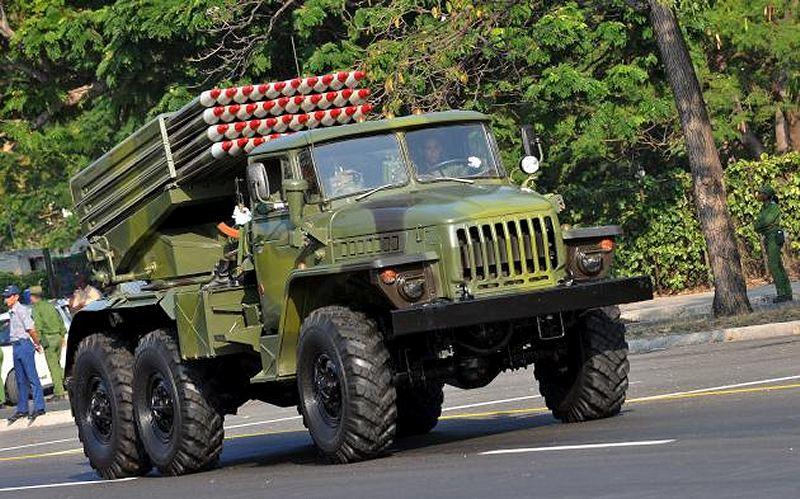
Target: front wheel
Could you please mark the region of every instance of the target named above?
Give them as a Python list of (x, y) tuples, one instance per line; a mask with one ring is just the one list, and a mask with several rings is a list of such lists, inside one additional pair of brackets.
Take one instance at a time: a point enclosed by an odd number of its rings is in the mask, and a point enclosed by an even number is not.
[(619, 413), (625, 400), (628, 383), (629, 362), (627, 357), (628, 347), (624, 337), (625, 327), (621, 322), (610, 318), (602, 310), (591, 310), (584, 313), (567, 334), (567, 350), (559, 355), (546, 356), (535, 363), (535, 375), (547, 406), (556, 418), (565, 422), (578, 422), (609, 417)]
[(315, 310), (304, 321), (301, 329), (298, 351), (297, 376), (301, 414), (313, 440), (324, 456), (336, 463), (356, 462), (377, 456), (391, 444), (395, 435), (397, 414), (395, 389), (389, 354), (375, 323), (364, 315), (339, 306), (329, 306)]
[(90, 464), (103, 478), (110, 479), (143, 475), (149, 471), (151, 466), (136, 430), (132, 398), (133, 367), (133, 355), (122, 340), (114, 336), (98, 333), (85, 337), (78, 346), (69, 391), (73, 415), (78, 428), (78, 435)]
[(164, 475), (181, 475), (205, 469), (216, 462), (222, 450), (224, 433), (222, 416), (211, 403), (209, 389), (201, 373), (196, 367), (182, 363), (176, 341), (170, 331), (156, 330), (144, 336), (136, 349), (134, 371), (134, 404), (137, 426), (145, 448), (153, 463)]

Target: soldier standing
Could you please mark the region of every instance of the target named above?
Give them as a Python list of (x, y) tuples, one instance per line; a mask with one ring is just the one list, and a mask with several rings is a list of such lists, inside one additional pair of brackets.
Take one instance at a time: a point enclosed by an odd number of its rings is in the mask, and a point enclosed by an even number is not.
[[(38, 334), (35, 328), (29, 308), (20, 302), (20, 289), (15, 285), (10, 285), (3, 290), (3, 297), (9, 310), (10, 320), (10, 337), (13, 349), (14, 366), (19, 397), (16, 412), (8, 420), (8, 424), (12, 424), (19, 419), (26, 416), (32, 422), (39, 416), (45, 414), (45, 403), (42, 388), (35, 364), (35, 351), (41, 351)], [(28, 401), (31, 388), (33, 388), (34, 409), (28, 415)]]
[(32, 314), (35, 326), (40, 335), (41, 344), (45, 350), (45, 356), (51, 375), (54, 387), (53, 392), (56, 399), (64, 398), (63, 373), (60, 363), (64, 337), (67, 331), (62, 318), (53, 304), (42, 298), (42, 286), (32, 286), (30, 290), (32, 309)]
[(764, 239), (766, 250), (768, 268), (772, 276), (778, 294), (773, 300), (774, 304), (793, 300), (791, 285), (781, 259), (781, 248), (784, 243), (784, 235), (780, 225), (780, 210), (775, 191), (771, 186), (765, 185), (759, 189), (757, 197), (763, 203), (755, 224), (755, 229)]

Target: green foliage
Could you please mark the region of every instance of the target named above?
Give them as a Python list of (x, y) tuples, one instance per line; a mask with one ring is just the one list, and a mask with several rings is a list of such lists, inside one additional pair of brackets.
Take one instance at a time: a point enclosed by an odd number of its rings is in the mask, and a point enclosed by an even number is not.
[[(66, 180), (152, 116), (180, 108), (203, 88), (218, 84), (286, 78), (296, 74), (291, 41), (294, 37), (302, 73), (311, 74), (354, 67), (367, 70), (380, 110), (397, 114), (453, 108), (476, 109), (490, 114), (506, 166), (512, 170), (522, 156), (518, 126), (532, 122), (546, 149), (546, 162), (536, 185), (542, 190), (563, 193), (568, 207), (563, 220), (572, 224), (621, 223), (627, 232), (619, 253), (620, 272), (654, 274), (661, 290), (670, 291), (708, 283), (704, 243), (697, 227), (683, 145), (672, 97), (661, 69), (646, 15), (623, 0), (601, 2), (511, 2), (496, 0), (196, 0), (128, 1), (1, 0), (14, 36), (0, 39), (0, 187), (4, 208), (0, 214), (0, 249), (35, 246), (68, 247), (79, 234), (78, 222), (65, 211), (72, 205)], [(749, 273), (759, 273), (759, 246), (751, 227), (754, 206), (749, 195), (758, 181), (774, 180), (788, 210), (784, 217), (793, 235), (798, 233), (796, 155), (749, 162), (740, 137), (745, 124), (772, 154), (775, 109), (800, 110), (800, 31), (797, 1), (729, 0), (722, 2), (675, 2), (705, 94), (718, 142), (727, 162), (731, 206)]]

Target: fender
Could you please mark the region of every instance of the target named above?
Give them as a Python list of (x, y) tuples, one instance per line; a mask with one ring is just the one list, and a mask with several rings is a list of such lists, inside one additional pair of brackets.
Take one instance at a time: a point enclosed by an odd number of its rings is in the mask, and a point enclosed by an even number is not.
[(306, 295), (301, 285), (311, 279), (345, 275), (352, 273), (408, 264), (430, 262), (439, 260), (439, 256), (435, 251), (381, 258), (372, 260), (343, 264), (336, 264), (324, 265), (305, 270), (296, 270), (290, 273), (285, 288), (283, 310), (281, 316), (278, 336), (280, 340), (278, 347), (278, 377), (294, 376), (296, 368), (296, 347), (303, 318)]
[(146, 329), (154, 323), (162, 323), (166, 320), (174, 320), (174, 304), (170, 294), (164, 294), (152, 292), (127, 293), (123, 292), (118, 294), (105, 297), (88, 304), (82, 309), (74, 314), (69, 330), (65, 369), (65, 379), (69, 378), (78, 344), (87, 336), (96, 332), (110, 330), (123, 321), (123, 317), (136, 314), (138, 328), (123, 329), (130, 333), (132, 343), (140, 332), (140, 328)]

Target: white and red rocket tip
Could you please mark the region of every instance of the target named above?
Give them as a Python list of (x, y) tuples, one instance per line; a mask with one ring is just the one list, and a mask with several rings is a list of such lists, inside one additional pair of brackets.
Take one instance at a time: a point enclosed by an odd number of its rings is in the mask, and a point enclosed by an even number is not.
[(277, 116), (287, 113), (294, 114), (300, 111), (308, 112), (327, 109), (331, 107), (341, 107), (365, 104), (370, 94), (370, 89), (348, 89), (319, 94), (301, 95), (245, 104), (236, 104), (225, 106), (218, 106), (204, 110), (203, 119), (207, 124), (212, 125), (221, 122), (231, 122), (237, 120), (242, 121), (254, 118), (258, 119), (270, 116)]
[(351, 89), (357, 87), (360, 81), (365, 78), (365, 73), (361, 71), (349, 71), (320, 76), (315, 76), (255, 85), (247, 85), (222, 89), (218, 88), (202, 92), (199, 99), (201, 105), (205, 107), (211, 107), (220, 105), (224, 106), (233, 103), (242, 104), (248, 102), (254, 102), (264, 99), (274, 99), (281, 96), (290, 97), (298, 94), (304, 95), (316, 92), (336, 91), (345, 88)]
[(284, 132), (288, 130), (297, 131), (304, 129), (311, 129), (321, 126), (330, 126), (359, 120), (372, 110), (372, 105), (368, 104), (330, 109), (298, 114), (286, 114), (281, 116), (222, 124), (213, 125), (208, 128), (206, 134), (209, 140), (215, 142), (261, 136), (267, 136), (271, 134)]
[(264, 137), (244, 138), (216, 143), (211, 145), (211, 154), (216, 159), (221, 159), (227, 157), (234, 157), (244, 153), (249, 153), (256, 147), (268, 141), (284, 136), (289, 135), (284, 133), (276, 133)]

